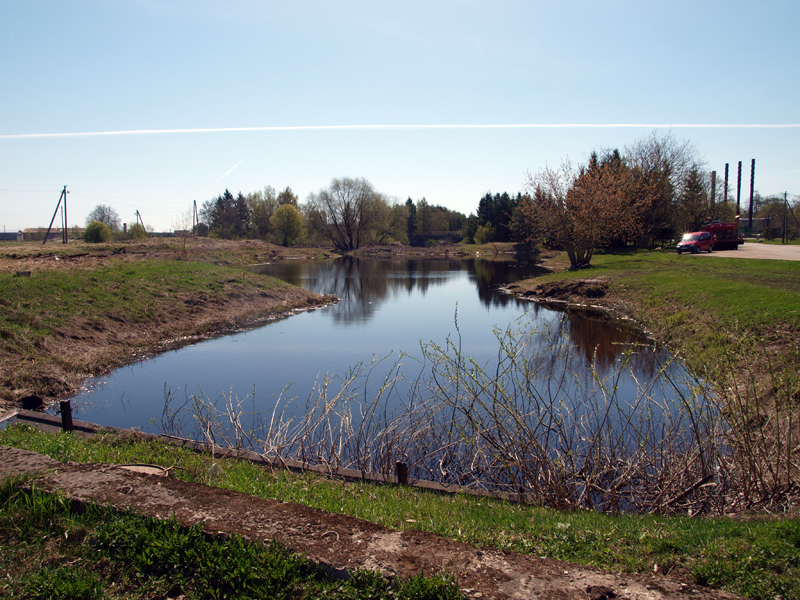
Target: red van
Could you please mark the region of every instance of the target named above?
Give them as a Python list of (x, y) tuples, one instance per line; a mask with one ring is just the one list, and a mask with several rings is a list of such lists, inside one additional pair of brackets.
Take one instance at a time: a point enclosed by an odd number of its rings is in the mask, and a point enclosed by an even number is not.
[(677, 245), (677, 250), (678, 254), (685, 252), (697, 253), (705, 250), (710, 253), (712, 252), (713, 241), (711, 233), (706, 231), (700, 231), (698, 232), (692, 232), (684, 234), (683, 238)]

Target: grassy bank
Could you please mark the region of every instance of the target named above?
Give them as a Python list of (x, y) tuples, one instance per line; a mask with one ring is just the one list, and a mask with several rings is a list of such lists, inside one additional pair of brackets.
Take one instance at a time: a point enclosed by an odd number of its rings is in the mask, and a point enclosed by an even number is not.
[(524, 282), (514, 291), (520, 293), (560, 282), (585, 279), (599, 280), (606, 293), (604, 297), (590, 299), (591, 304), (605, 305), (634, 320), (685, 356), (692, 364), (705, 370), (727, 354), (739, 354), (759, 343), (768, 346), (772, 354), (791, 361), (797, 359), (798, 348), (797, 335), (800, 330), (800, 262), (794, 261), (737, 259), (733, 256), (698, 260), (663, 251), (631, 250), (600, 252), (594, 256), (590, 268), (577, 271), (565, 270), (569, 263), (564, 256), (557, 256), (546, 264), (558, 270), (554, 274)]
[[(733, 251), (712, 258), (679, 256), (673, 252), (632, 250), (602, 252), (593, 257), (591, 268), (568, 272), (565, 257), (557, 256), (550, 262), (558, 272), (517, 286), (515, 293), (557, 297), (566, 304), (602, 305), (618, 315), (631, 318), (688, 363), (692, 373), (712, 387), (716, 403), (724, 418), (726, 456), (734, 458), (737, 465), (729, 471), (738, 498), (747, 498), (743, 506), (792, 505), (800, 478), (800, 426), (800, 341), (800, 261), (739, 259)], [(719, 482), (719, 473), (709, 474)]]
[(361, 571), (344, 581), (331, 578), (274, 540), (269, 544), (247, 542), (240, 538), (207, 537), (200, 526), (185, 528), (175, 519), (163, 521), (91, 506), (75, 506), (60, 496), (38, 492), (33, 483), (29, 492), (21, 490), (18, 482), (10, 479), (0, 482), (0, 563), (6, 575), (0, 585), (0, 594), (6, 598), (89, 600), (104, 598), (256, 598), (295, 599), (306, 598), (361, 599), (380, 598), (448, 600), (460, 597), (456, 583), (442, 577), (417, 577), (404, 581), (387, 581), (377, 572)]
[[(320, 297), (275, 279), (252, 273), (235, 266), (274, 256), (269, 245), (204, 242), (191, 250), (188, 261), (181, 245), (154, 240), (143, 243), (99, 246), (86, 244), (45, 247), (24, 244), (0, 245), (0, 380), (0, 399), (10, 402), (32, 393), (50, 399), (76, 391), (82, 379), (156, 351), (161, 345), (192, 336), (202, 336), (321, 302)], [(18, 272), (29, 272), (31, 276), (17, 276)]]
[(209, 471), (215, 461), (211, 456), (192, 453), (160, 442), (149, 443), (133, 437), (96, 437), (88, 440), (67, 434), (49, 435), (36, 433), (26, 427), (13, 427), (0, 433), (0, 443), (37, 451), (63, 461), (118, 463), (140, 462), (179, 467), (172, 471), (185, 480), (207, 483), (265, 498), (273, 498), (349, 515), (399, 529), (422, 529), (480, 546), (527, 553), (629, 572), (659, 572), (672, 578), (729, 590), (751, 598), (800, 598), (800, 521), (796, 520), (663, 517), (658, 516), (604, 515), (593, 512), (564, 512), (465, 496), (440, 496), (405, 488), (342, 483), (310, 475), (297, 475), (284, 471), (271, 472), (245, 462), (222, 462), (222, 470)]

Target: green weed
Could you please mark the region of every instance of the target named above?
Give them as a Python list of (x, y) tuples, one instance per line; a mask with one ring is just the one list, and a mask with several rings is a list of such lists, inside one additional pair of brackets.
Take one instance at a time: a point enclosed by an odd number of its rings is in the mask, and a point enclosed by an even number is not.
[[(464, 495), (444, 496), (404, 487), (348, 484), (313, 475), (266, 469), (245, 461), (224, 461), (224, 470), (214, 485), (260, 497), (298, 503), (336, 513), (346, 514), (390, 527), (428, 531), (479, 546), (532, 554), (628, 572), (652, 572), (656, 564), (661, 574), (688, 573), (697, 582), (753, 597), (800, 597), (800, 519), (738, 521), (726, 518), (691, 518), (682, 516), (606, 515), (591, 511), (565, 512)], [(133, 437), (98, 437), (87, 439), (67, 434), (43, 435), (25, 426), (13, 426), (0, 432), (0, 443), (46, 453), (60, 453), (80, 462), (143, 462), (175, 467), (175, 476), (191, 481), (205, 482), (208, 468), (221, 458), (194, 453), (158, 441), (149, 442)], [(342, 583), (332, 583), (323, 597), (347, 598)], [(175, 548), (161, 551), (187, 562)], [(756, 576), (744, 566), (757, 568)]]
[(115, 596), (140, 598), (184, 595), (188, 598), (216, 599), (221, 598), (380, 598), (448, 600), (461, 597), (453, 580), (444, 576), (412, 578), (406, 581), (388, 581), (375, 572), (358, 572), (346, 581), (332, 580), (301, 557), (274, 540), (268, 544), (247, 542), (240, 537), (225, 538), (205, 535), (200, 524), (185, 528), (175, 518), (164, 521), (82, 505), (74, 505), (59, 495), (43, 493), (32, 486), (29, 490), (20, 489), (21, 480), (6, 479), (0, 483), (0, 565), (9, 576), (0, 589), (2, 597), (88, 599)]

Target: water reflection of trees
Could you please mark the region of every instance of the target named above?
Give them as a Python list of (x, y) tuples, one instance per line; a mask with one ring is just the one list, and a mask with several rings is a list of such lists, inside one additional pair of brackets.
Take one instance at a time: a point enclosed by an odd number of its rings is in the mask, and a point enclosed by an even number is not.
[(566, 316), (560, 320), (560, 331), (568, 338), (578, 354), (584, 358), (587, 363), (593, 363), (602, 374), (614, 368), (619, 356), (624, 353), (631, 351), (630, 364), (635, 371), (649, 377), (654, 374), (659, 364), (657, 358), (659, 354), (652, 340), (647, 339), (643, 334), (597, 319), (577, 316), (571, 317)]
[[(710, 501), (709, 494), (726, 491), (733, 479), (726, 479), (724, 445), (719, 444), (723, 422), (714, 404), (705, 402), (702, 383), (679, 366), (658, 372), (658, 382), (627, 374), (628, 365), (621, 361), (608, 376), (580, 377), (562, 357), (565, 352), (582, 364), (585, 357), (572, 352), (564, 331), (539, 353), (529, 343), (535, 336), (523, 318), (497, 334), (498, 358), (482, 366), (461, 353), (458, 341), (422, 345), (425, 366), (420, 374), (403, 372), (404, 356), (358, 364), (340, 375), (328, 374), (318, 379), (307, 400), (298, 402), (281, 394), (267, 411), (242, 412), (247, 403), (224, 393), (218, 401), (196, 394), (182, 401), (168, 393), (160, 427), (167, 434), (181, 437), (202, 436), (218, 445), (254, 449), (277, 460), (286, 459), (390, 475), (397, 461), (405, 462), (413, 478), (513, 494), (518, 499), (565, 509), (656, 511), (694, 510)], [(715, 477), (720, 477), (721, 485), (703, 485)]]
[(539, 276), (551, 272), (532, 263), (512, 261), (505, 258), (501, 260), (471, 259), (463, 261), (469, 272), (469, 279), (476, 284), (480, 301), (487, 307), (508, 305), (521, 302), (517, 297), (497, 292), (499, 286), (509, 284), (527, 278)]
[[(481, 303), (487, 307), (504, 307), (512, 303), (524, 303), (533, 317), (545, 310), (538, 305), (498, 291), (497, 287), (546, 273), (544, 269), (532, 263), (515, 261), (506, 257), (495, 259), (415, 259), (392, 261), (343, 257), (332, 261), (285, 261), (260, 267), (260, 271), (313, 291), (337, 296), (341, 301), (330, 312), (336, 323), (356, 323), (368, 321), (392, 295), (420, 293), (424, 297), (431, 288), (443, 285), (453, 278), (449, 274), (466, 271), (469, 279), (475, 286)], [(573, 349), (569, 356), (585, 365), (574, 364), (575, 370), (593, 362), (600, 373), (612, 369), (621, 354), (629, 350), (634, 351), (629, 362), (637, 371), (651, 376), (659, 365), (658, 355), (643, 336), (598, 320), (564, 313), (534, 345), (539, 346), (567, 341)]]
[[(621, 360), (625, 360), (626, 368), (645, 378), (652, 378), (669, 359), (669, 355), (664, 348), (658, 347), (644, 335), (597, 319), (564, 313), (548, 326), (541, 326), (532, 333), (529, 341), (531, 353), (539, 358), (548, 356), (551, 361), (567, 363), (558, 367), (568, 369), (582, 379), (588, 379), (596, 374), (603, 377), (618, 370)], [(553, 363), (538, 365), (543, 372), (552, 371), (557, 366)], [(562, 348), (557, 353), (554, 348)]]

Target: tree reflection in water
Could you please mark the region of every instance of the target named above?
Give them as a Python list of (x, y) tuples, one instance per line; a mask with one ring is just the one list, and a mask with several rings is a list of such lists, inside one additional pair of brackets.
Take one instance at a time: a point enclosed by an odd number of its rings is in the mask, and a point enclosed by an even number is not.
[(446, 284), (452, 276), (466, 271), (469, 279), (475, 285), (481, 302), (488, 307), (524, 303), (519, 299), (511, 295), (497, 293), (498, 287), (524, 279), (550, 273), (547, 269), (531, 263), (517, 261), (506, 257), (492, 260), (479, 258), (461, 259), (412, 259), (392, 261), (343, 257), (330, 261), (285, 261), (253, 266), (252, 271), (267, 274), (318, 293), (331, 294), (340, 298), (344, 307), (337, 312), (336, 318), (345, 321), (366, 321), (381, 303), (400, 291), (413, 292), (418, 291), (424, 296), (430, 287)]

